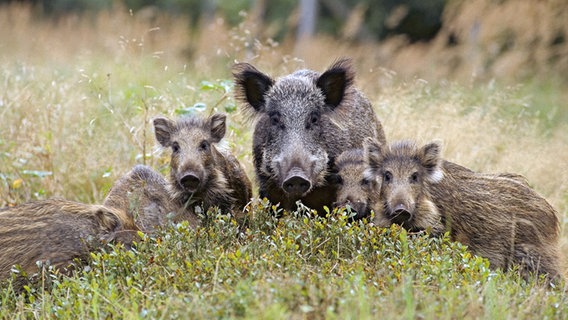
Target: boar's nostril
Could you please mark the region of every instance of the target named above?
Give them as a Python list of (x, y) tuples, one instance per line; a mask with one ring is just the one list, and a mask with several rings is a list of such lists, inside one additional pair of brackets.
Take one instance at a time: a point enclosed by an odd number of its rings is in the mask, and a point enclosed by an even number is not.
[(368, 205), (364, 202), (358, 201), (351, 204), (351, 205), (355, 210), (356, 211), (362, 213), (364, 211), (367, 206)]
[(291, 177), (284, 181), (283, 186), (284, 191), (292, 195), (301, 195), (308, 191), (310, 189), (311, 185), (311, 184), (308, 180), (303, 177), (298, 175), (295, 175)]
[(396, 224), (403, 225), (407, 223), (409, 221), (413, 219), (413, 215), (405, 205), (401, 204), (397, 204), (393, 209), (391, 214), (390, 214), (392, 222)]
[(408, 210), (405, 205), (401, 204), (399, 204), (394, 207), (393, 212), (397, 214), (408, 213)]
[(200, 183), (200, 179), (196, 176), (193, 174), (187, 174), (180, 179), (180, 184), (186, 189), (190, 191), (194, 191), (198, 188)]

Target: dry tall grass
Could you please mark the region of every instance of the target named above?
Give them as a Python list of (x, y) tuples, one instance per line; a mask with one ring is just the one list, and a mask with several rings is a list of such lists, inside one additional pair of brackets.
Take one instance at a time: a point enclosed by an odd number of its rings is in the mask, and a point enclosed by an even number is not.
[[(568, 123), (547, 124), (534, 97), (540, 94), (523, 85), (509, 87), (493, 83), (459, 84), (445, 78), (428, 82), (420, 79), (406, 80), (394, 71), (382, 68), (383, 63), (370, 53), (379, 48), (367, 44), (356, 46), (319, 38), (303, 46), (296, 59), (290, 46), (255, 39), (253, 30), (259, 26), (246, 19), (238, 28), (228, 29), (221, 18), (191, 34), (184, 19), (172, 19), (153, 12), (135, 15), (121, 8), (92, 17), (64, 17), (55, 22), (34, 19), (27, 7), (13, 5), (0, 8), (0, 58), (2, 76), (0, 84), (0, 207), (34, 199), (58, 196), (86, 202), (100, 202), (114, 180), (137, 163), (143, 162), (164, 170), (167, 153), (157, 149), (149, 119), (159, 114), (175, 116), (175, 110), (201, 102), (207, 104), (207, 113), (214, 107), (221, 111), (235, 102), (222, 91), (203, 89), (202, 80), (213, 82), (231, 78), (230, 67), (235, 60), (249, 60), (267, 73), (278, 76), (302, 67), (321, 70), (339, 56), (352, 56), (358, 71), (357, 84), (368, 95), (385, 127), (388, 139), (443, 140), (446, 158), (479, 171), (520, 173), (560, 211), (565, 231), (568, 220)], [(231, 130), (227, 139), (234, 152), (238, 154), (252, 178), (251, 136), (252, 126), (240, 113), (232, 113), (229, 118)], [(554, 108), (567, 108), (561, 103)], [(565, 235), (562, 244), (568, 247)]]

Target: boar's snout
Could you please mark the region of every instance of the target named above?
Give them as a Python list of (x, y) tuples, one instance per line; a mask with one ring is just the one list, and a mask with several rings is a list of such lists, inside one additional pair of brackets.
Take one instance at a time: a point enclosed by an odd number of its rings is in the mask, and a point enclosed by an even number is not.
[(192, 173), (188, 173), (181, 177), (180, 182), (181, 186), (185, 189), (190, 192), (194, 192), (199, 188), (200, 184), (201, 181), (199, 177)]
[(409, 209), (408, 206), (402, 203), (397, 203), (391, 210), (389, 215), (390, 215), (392, 221), (397, 224), (402, 225), (413, 218), (413, 215)]
[(289, 173), (282, 185), (283, 190), (287, 193), (292, 196), (301, 196), (305, 194), (311, 187), (311, 183), (306, 175), (301, 169), (297, 168), (293, 168)]
[(409, 213), (408, 209), (405, 205), (401, 203), (402, 204), (397, 204), (393, 209), (394, 213), (396, 214), (400, 214)]
[(358, 218), (357, 219), (365, 217), (369, 215), (370, 214), (370, 210), (366, 201), (352, 199), (350, 196), (346, 200), (342, 201), (335, 202), (333, 205), (335, 207), (345, 207), (349, 206), (350, 207), (352, 212), (356, 214), (354, 218)]

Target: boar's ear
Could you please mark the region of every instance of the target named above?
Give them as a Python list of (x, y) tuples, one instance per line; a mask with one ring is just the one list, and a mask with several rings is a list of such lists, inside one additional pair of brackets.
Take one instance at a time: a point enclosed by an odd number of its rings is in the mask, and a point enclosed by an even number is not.
[(384, 157), (384, 148), (382, 144), (373, 138), (367, 137), (363, 142), (364, 152), (365, 156), (365, 160), (369, 166), (372, 173), (376, 173), (382, 165)]
[(247, 63), (238, 63), (233, 66), (233, 73), (235, 84), (236, 99), (249, 104), (257, 112), (264, 112), (265, 104), (265, 95), (274, 83), (273, 79), (259, 71), (253, 66)]
[(351, 65), (351, 59), (344, 58), (339, 60), (329, 67), (318, 79), (316, 84), (319, 89), (321, 89), (324, 96), (326, 104), (334, 109), (336, 107), (342, 102), (347, 88), (352, 85), (354, 78), (354, 72)]
[(216, 143), (220, 141), (225, 135), (226, 131), (226, 115), (224, 114), (216, 113), (209, 118), (209, 123), (211, 132), (212, 142)]
[(171, 139), (171, 134), (175, 127), (174, 121), (168, 119), (163, 117), (158, 117), (153, 120), (154, 129), (156, 138), (160, 144), (164, 147), (168, 147), (170, 143)]
[(432, 182), (438, 182), (443, 178), (443, 174), (440, 165), (441, 160), (440, 157), (441, 145), (437, 142), (432, 142), (422, 147), (419, 152), (419, 159), (422, 166), (426, 169), (428, 181), (429, 180)]

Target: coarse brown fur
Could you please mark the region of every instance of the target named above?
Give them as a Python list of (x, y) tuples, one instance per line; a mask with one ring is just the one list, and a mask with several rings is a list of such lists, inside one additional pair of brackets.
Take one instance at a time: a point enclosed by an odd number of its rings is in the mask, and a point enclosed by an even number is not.
[(158, 227), (166, 225), (168, 221), (175, 223), (182, 221), (187, 220), (192, 227), (198, 226), (199, 222), (192, 208), (186, 207), (182, 204), (173, 200), (170, 194), (168, 181), (159, 173), (147, 166), (141, 165), (137, 165), (129, 172), (122, 177), (115, 183), (104, 201), (104, 205), (115, 208), (119, 208), (130, 214), (139, 228), (146, 232), (152, 232)]
[[(381, 212), (383, 205), (380, 195), (382, 183), (382, 179), (372, 173), (369, 169), (369, 162), (368, 155), (372, 152), (377, 152), (370, 149), (374, 146), (364, 141), (364, 149), (351, 149), (344, 152), (336, 159), (337, 173), (332, 175), (329, 182), (337, 187), (337, 199), (333, 207), (344, 207), (349, 204), (352, 211), (356, 212), (355, 219), (370, 217), (373, 212)], [(474, 172), (466, 168), (450, 162), (445, 161), (441, 164), (444, 170), (450, 170), (453, 175), (469, 175)], [(509, 177), (516, 178), (516, 175), (504, 174), (504, 176)]]
[[(107, 244), (120, 242), (128, 246), (132, 243), (138, 229), (126, 213), (120, 210), (99, 205), (86, 204), (60, 199), (51, 199), (47, 200), (31, 202), (0, 210), (0, 280), (8, 279), (13, 265), (20, 265), (22, 270), (30, 276), (38, 271), (37, 261), (45, 263), (49, 261), (49, 265), (59, 270), (63, 273), (73, 267), (74, 259), (84, 260), (88, 257), (89, 253)], [(17, 289), (26, 281), (25, 277), (19, 276), (13, 284)]]
[(382, 227), (397, 223), (410, 230), (430, 230), (435, 234), (449, 231), (452, 239), (467, 245), (472, 252), (488, 259), (493, 268), (511, 269), (516, 265), (524, 276), (534, 273), (548, 275), (553, 278), (562, 276), (558, 245), (559, 231), (559, 222), (556, 211), (547, 201), (530, 188), (522, 176), (511, 174), (494, 175), (490, 174), (479, 174), (466, 170), (451, 171), (441, 166), (444, 162), (440, 158), (440, 146), (436, 143), (431, 143), (419, 148), (414, 143), (405, 141), (386, 146), (370, 140), (369, 156), (369, 166), (372, 174), (382, 178), (381, 197), (384, 207), (376, 214), (374, 222)]
[(154, 119), (156, 137), (161, 146), (172, 148), (169, 181), (149, 167), (137, 166), (117, 182), (105, 200), (104, 204), (126, 210), (135, 217), (138, 224), (145, 230), (152, 230), (157, 226), (163, 226), (169, 216), (175, 221), (188, 220), (192, 226), (197, 226), (196, 205), (205, 213), (210, 208), (217, 207), (224, 213), (240, 214), (252, 196), (251, 183), (237, 159), (229, 153), (218, 150), (216, 144), (224, 137), (226, 128), (226, 116), (222, 114), (215, 114), (205, 119), (197, 116), (181, 118), (175, 121), (161, 117)]
[(365, 156), (365, 150), (361, 149), (350, 149), (342, 153), (336, 160), (337, 173), (329, 181), (337, 186), (337, 199), (333, 206), (336, 207), (344, 207), (349, 206), (351, 210), (355, 214), (352, 218), (356, 220), (370, 217), (371, 213), (380, 202), (380, 180), (367, 174), (367, 170), (368, 165)]
[(254, 162), (260, 197), (266, 197), (273, 203), (279, 203), (282, 208), (289, 210), (295, 209), (297, 200), (301, 200), (303, 204), (323, 213), (323, 206), (330, 206), (336, 199), (335, 187), (326, 181), (335, 170), (335, 158), (345, 150), (361, 147), (364, 137), (371, 136), (384, 143), (385, 140), (383, 129), (374, 112), (369, 101), (354, 85), (355, 73), (349, 59), (340, 59), (322, 73), (309, 70), (300, 70), (275, 80), (247, 63), (236, 64), (233, 69), (236, 98), (243, 103), (245, 110), (253, 114), (257, 120), (253, 137)]
[[(350, 206), (352, 212), (357, 213), (352, 217), (355, 219), (370, 217), (373, 212), (379, 212), (383, 209), (383, 205), (380, 195), (382, 180), (377, 176), (370, 175), (368, 156), (370, 151), (368, 143), (364, 143), (365, 149), (353, 149), (345, 151), (338, 157), (336, 161), (337, 173), (333, 174), (329, 179), (330, 183), (337, 187), (337, 199), (333, 206), (337, 208)], [(445, 176), (451, 176), (458, 180), (460, 176), (469, 179), (473, 175), (490, 179), (504, 179), (530, 187), (527, 180), (524, 176), (512, 173), (478, 173), (464, 167), (448, 161), (442, 160), (441, 167)]]

